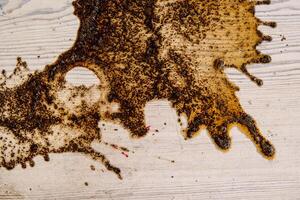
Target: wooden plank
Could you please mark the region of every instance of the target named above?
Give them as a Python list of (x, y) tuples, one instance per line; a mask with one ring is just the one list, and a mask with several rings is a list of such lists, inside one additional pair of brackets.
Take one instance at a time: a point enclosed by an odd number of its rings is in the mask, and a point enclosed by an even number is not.
[[(272, 140), (277, 149), (277, 155), (275, 160), (271, 161), (264, 160), (256, 151), (252, 143), (234, 127), (232, 131), (233, 143), (232, 149), (224, 154), (216, 149), (204, 130), (198, 137), (186, 142), (179, 133), (180, 127), (176, 124), (177, 118), (175, 112), (167, 102), (159, 101), (150, 103), (146, 109), (147, 121), (154, 135), (150, 134), (145, 138), (138, 140), (132, 140), (128, 138), (128, 133), (117, 125), (107, 124), (103, 134), (105, 140), (117, 143), (136, 151), (127, 158), (119, 152), (95, 144), (95, 148), (99, 148), (108, 156), (111, 161), (123, 170), (124, 180), (120, 181), (111, 173), (104, 171), (102, 166), (86, 157), (78, 154), (50, 155), (51, 162), (44, 162), (41, 157), (36, 157), (36, 167), (24, 170), (19, 166), (11, 172), (0, 168), (0, 199), (141, 199), (145, 200), (156, 199), (267, 199), (300, 199), (300, 158), (299, 153), (300, 134), (300, 57), (300, 0), (274, 0), (271, 5), (257, 7), (257, 16), (264, 20), (275, 21), (279, 24), (276, 29), (261, 27), (264, 33), (271, 35), (274, 40), (270, 43), (265, 42), (258, 48), (263, 52), (272, 56), (273, 62), (265, 65), (252, 65), (249, 70), (265, 81), (264, 87), (259, 88), (248, 80), (245, 76), (235, 71), (228, 70), (230, 79), (242, 88), (238, 95), (245, 110), (255, 118), (265, 135)], [(71, 0), (0, 0), (0, 69), (6, 69), (9, 73), (13, 70), (17, 56), (21, 56), (28, 64), (32, 70), (41, 69), (45, 65), (53, 62), (59, 54), (68, 49), (74, 41), (79, 22), (72, 12)], [(70, 76), (70, 80), (89, 84), (95, 81), (85, 70), (76, 70)], [(93, 172), (89, 165), (94, 165), (97, 169)], [(287, 39), (282, 41), (282, 34)], [(159, 133), (155, 133), (155, 129), (159, 129)], [(113, 131), (117, 127), (119, 131)]]

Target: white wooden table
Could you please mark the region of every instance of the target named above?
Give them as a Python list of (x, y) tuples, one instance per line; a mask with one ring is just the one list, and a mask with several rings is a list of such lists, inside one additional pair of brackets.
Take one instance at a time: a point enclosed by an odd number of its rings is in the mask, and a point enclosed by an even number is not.
[[(255, 118), (264, 134), (269, 138), (276, 147), (277, 153), (275, 160), (271, 161), (265, 160), (257, 153), (254, 145), (236, 128), (232, 129), (233, 144), (230, 152), (224, 153), (217, 150), (205, 131), (192, 140), (185, 141), (179, 133), (176, 114), (167, 102), (153, 102), (146, 107), (146, 119), (151, 128), (151, 133), (145, 138), (138, 140), (130, 139), (127, 132), (120, 127), (107, 123), (102, 132), (105, 140), (123, 145), (136, 152), (127, 158), (118, 151), (95, 144), (95, 148), (101, 149), (113, 163), (122, 169), (124, 180), (120, 180), (113, 174), (104, 170), (103, 166), (80, 154), (50, 154), (50, 162), (45, 162), (42, 157), (35, 157), (36, 167), (23, 169), (19, 166), (11, 171), (0, 168), (0, 199), (139, 199), (143, 200), (230, 199), (294, 199), (300, 199), (300, 35), (300, 0), (273, 0), (272, 5), (257, 7), (257, 16), (267, 21), (276, 21), (279, 26), (275, 29), (261, 27), (264, 33), (269, 34), (273, 37), (273, 42), (260, 44), (259, 49), (264, 53), (272, 55), (273, 63), (262, 65), (252, 65), (249, 70), (264, 80), (264, 86), (259, 88), (243, 75), (235, 71), (228, 71), (230, 79), (242, 88), (238, 94), (245, 110)], [(0, 69), (5, 69), (10, 73), (14, 68), (17, 56), (22, 56), (32, 70), (41, 69), (45, 65), (53, 62), (59, 54), (71, 47), (75, 39), (79, 21), (72, 13), (71, 0), (0, 0)], [(98, 81), (85, 70), (78, 70), (71, 73), (68, 80), (74, 83), (90, 84)], [(96, 171), (91, 170), (89, 165), (95, 165)], [(154, 129), (160, 130), (157, 134)]]

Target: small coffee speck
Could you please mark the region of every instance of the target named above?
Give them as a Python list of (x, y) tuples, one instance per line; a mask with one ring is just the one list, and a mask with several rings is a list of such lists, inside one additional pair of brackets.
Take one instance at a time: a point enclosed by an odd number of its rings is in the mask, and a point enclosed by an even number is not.
[(95, 171), (95, 166), (94, 165), (90, 165), (91, 170), (94, 171)]

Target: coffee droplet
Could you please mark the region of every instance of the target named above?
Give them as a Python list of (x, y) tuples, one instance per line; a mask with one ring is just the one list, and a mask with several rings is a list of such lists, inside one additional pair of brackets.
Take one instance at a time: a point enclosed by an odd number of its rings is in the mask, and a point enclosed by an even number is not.
[[(121, 170), (111, 164), (104, 154), (94, 150), (91, 145), (93, 141), (101, 142), (101, 133), (98, 124), (100, 120), (115, 122), (123, 125), (130, 133), (132, 137), (138, 138), (146, 135), (150, 131), (145, 122), (144, 107), (150, 100), (167, 99), (177, 112), (178, 116), (185, 116), (187, 120), (187, 128), (183, 130), (187, 139), (193, 137), (201, 128), (205, 127), (218, 147), (225, 150), (230, 148), (231, 140), (228, 132), (231, 125), (239, 125), (266, 158), (273, 158), (275, 150), (271, 143), (263, 137), (252, 117), (243, 110), (235, 93), (239, 88), (229, 81), (224, 71), (227, 68), (235, 68), (260, 86), (263, 81), (248, 72), (247, 65), (253, 63), (267, 63), (271, 61), (270, 56), (262, 54), (255, 48), (263, 41), (271, 41), (271, 37), (263, 35), (258, 29), (258, 25), (276, 26), (275, 22), (263, 22), (255, 17), (255, 5), (270, 4), (270, 1), (235, 0), (142, 0), (136, 1), (114, 0), (107, 1), (91, 0), (76, 0), (72, 3), (75, 9), (74, 14), (80, 19), (80, 25), (75, 43), (72, 48), (61, 54), (55, 62), (46, 66), (43, 70), (30, 74), (26, 63), (19, 57), (14, 73), (9, 76), (3, 71), (0, 81), (0, 126), (1, 130), (0, 145), (0, 165), (12, 170), (18, 163), (25, 168), (27, 163), (34, 167), (33, 158), (41, 154), (48, 162), (50, 153), (76, 152), (84, 154), (95, 160), (102, 162), (107, 169), (114, 172), (121, 179)], [(74, 86), (66, 82), (66, 74), (76, 67), (83, 67), (94, 72), (101, 84), (88, 87), (84, 86)], [(111, 109), (117, 105), (118, 109)]]

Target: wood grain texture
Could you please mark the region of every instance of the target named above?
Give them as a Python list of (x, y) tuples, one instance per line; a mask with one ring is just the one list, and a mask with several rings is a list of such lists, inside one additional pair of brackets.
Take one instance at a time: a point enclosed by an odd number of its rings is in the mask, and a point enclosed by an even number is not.
[[(272, 36), (274, 41), (264, 43), (258, 47), (263, 53), (270, 54), (273, 60), (271, 64), (253, 65), (248, 69), (264, 81), (264, 87), (258, 87), (237, 71), (228, 70), (228, 75), (241, 89), (238, 95), (245, 110), (255, 118), (264, 134), (271, 140), (277, 149), (276, 159), (272, 161), (265, 160), (257, 153), (253, 144), (236, 128), (232, 129), (233, 144), (231, 150), (226, 153), (218, 151), (211, 142), (205, 131), (192, 140), (185, 141), (179, 133), (176, 114), (167, 102), (159, 101), (150, 103), (146, 108), (146, 119), (151, 128), (151, 133), (145, 138), (138, 140), (129, 139), (128, 132), (116, 125), (106, 123), (102, 131), (104, 140), (125, 146), (134, 151), (128, 158), (114, 150), (95, 144), (95, 148), (99, 149), (107, 155), (112, 162), (123, 170), (124, 180), (120, 181), (112, 174), (102, 170), (103, 166), (80, 154), (50, 154), (50, 162), (46, 162), (40, 157), (36, 157), (36, 167), (24, 170), (19, 165), (14, 171), (0, 170), (0, 199), (139, 199), (146, 200), (157, 199), (167, 200), (204, 199), (300, 199), (300, 156), (299, 151), (300, 133), (300, 0), (273, 0), (271, 5), (257, 7), (257, 16), (263, 20), (276, 21), (279, 26), (275, 29), (260, 27), (263, 32)], [(0, 69), (5, 69), (10, 73), (14, 68), (17, 56), (22, 56), (32, 70), (42, 69), (44, 65), (51, 63), (64, 51), (71, 47), (75, 39), (79, 21), (72, 13), (71, 0), (0, 0)], [(90, 84), (98, 81), (85, 70), (79, 69), (70, 73), (68, 80), (74, 83)], [(97, 168), (94, 172), (90, 168), (91, 163)], [(286, 39), (282, 42), (283, 34)]]

